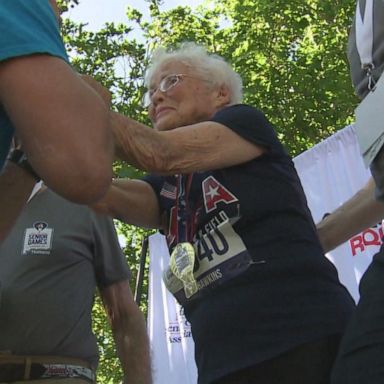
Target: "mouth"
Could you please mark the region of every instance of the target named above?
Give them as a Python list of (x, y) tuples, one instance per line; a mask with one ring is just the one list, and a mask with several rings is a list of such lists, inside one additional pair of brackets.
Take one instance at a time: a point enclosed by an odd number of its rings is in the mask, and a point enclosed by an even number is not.
[(155, 117), (156, 121), (163, 116), (168, 113), (168, 112), (173, 110), (173, 108), (169, 107), (160, 107), (156, 109)]

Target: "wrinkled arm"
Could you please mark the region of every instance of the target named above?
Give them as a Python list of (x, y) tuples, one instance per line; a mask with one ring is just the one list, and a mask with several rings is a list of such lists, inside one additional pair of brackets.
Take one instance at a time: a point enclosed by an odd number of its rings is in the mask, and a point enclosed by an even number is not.
[(253, 144), (223, 125), (215, 122), (208, 121), (163, 132), (158, 132), (125, 116), (112, 112), (112, 128), (115, 138), (118, 156), (129, 163), (147, 171), (165, 175), (171, 175), (179, 173), (189, 173), (197, 171), (212, 170), (231, 166), (243, 163), (259, 156), (266, 151), (263, 147)]
[(101, 292), (102, 299), (112, 328), (117, 350), (124, 374), (124, 384), (148, 384), (152, 383), (151, 376), (150, 351), (145, 322), (143, 314), (135, 303), (127, 279), (103, 289)]
[(29, 197), (36, 182), (33, 176), (31, 176), (28, 172), (16, 165), (8, 161), (0, 176), (0, 242), (4, 240), (10, 230), (15, 222), (18, 216), (24, 207)]
[(317, 224), (317, 228), (320, 239), (325, 252), (328, 252), (346, 241), (357, 233), (379, 222), (384, 216), (384, 204), (375, 199), (374, 194), (375, 185), (372, 178), (364, 187), (332, 213)]
[(139, 180), (121, 179), (115, 179), (108, 191), (102, 199), (91, 206), (96, 212), (107, 215), (127, 223), (146, 228), (161, 228), (160, 209), (156, 195), (152, 188), (147, 182)]
[(81, 79), (64, 60), (47, 55), (33, 55), (0, 62), (0, 102), (15, 127), (17, 135), (23, 143), (23, 147), (32, 166), (50, 188), (70, 200), (80, 203), (90, 203), (102, 197), (110, 184), (112, 175), (113, 144), (110, 129), (109, 111), (99, 94)]

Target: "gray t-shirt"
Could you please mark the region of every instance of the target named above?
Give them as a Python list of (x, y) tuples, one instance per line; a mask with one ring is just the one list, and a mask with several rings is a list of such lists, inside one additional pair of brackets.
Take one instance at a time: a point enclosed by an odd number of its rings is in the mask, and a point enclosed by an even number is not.
[(0, 246), (0, 350), (9, 350), (16, 354), (47, 355), (69, 356), (88, 360), (95, 369), (98, 362), (98, 351), (95, 337), (91, 328), (91, 313), (96, 287), (102, 288), (130, 277), (130, 273), (119, 244), (112, 220), (104, 216), (97, 215), (87, 207), (69, 202), (49, 190), (44, 190), (34, 196), (20, 216), (11, 233)]

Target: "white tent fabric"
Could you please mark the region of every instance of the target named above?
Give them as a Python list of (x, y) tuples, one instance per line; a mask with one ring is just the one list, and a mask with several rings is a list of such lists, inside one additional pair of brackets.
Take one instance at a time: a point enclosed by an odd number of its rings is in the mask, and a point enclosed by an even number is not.
[[(162, 283), (162, 271), (166, 268), (169, 258), (168, 250), (163, 236), (157, 233), (149, 238), (150, 251), (148, 325), (153, 354), (154, 384), (195, 384), (197, 375), (194, 359), (194, 347), (189, 324), (186, 320), (180, 307)], [(319, 222), (325, 213), (330, 213), (360, 189), (367, 181), (370, 175), (361, 158), (353, 126), (348, 126), (294, 159), (295, 165), (299, 174), (315, 222)], [(347, 287), (357, 302), (358, 299), (358, 284), (361, 277), (371, 260), (373, 254), (378, 250), (382, 233), (381, 227), (377, 225), (364, 231), (327, 255), (337, 268), (341, 282)]]
[[(370, 175), (369, 171), (365, 166), (360, 154), (360, 150), (355, 133), (354, 127), (351, 125), (338, 132), (329, 138), (323, 141), (294, 159), (295, 165), (299, 175), (315, 222), (320, 221), (324, 214), (332, 212), (361, 188), (367, 181)], [(341, 282), (347, 287), (356, 301), (358, 300), (358, 284), (362, 275), (371, 261), (373, 254), (379, 249), (381, 225), (377, 225), (354, 237), (327, 255), (337, 268)]]
[(149, 294), (148, 317), (148, 329), (152, 350), (153, 384), (196, 384), (197, 380), (197, 371), (194, 358), (194, 344), (192, 339), (190, 325), (185, 318), (182, 308), (166, 288), (162, 280), (162, 272), (166, 269), (170, 257), (165, 239), (161, 234), (157, 233), (149, 237), (150, 260), (149, 269)]

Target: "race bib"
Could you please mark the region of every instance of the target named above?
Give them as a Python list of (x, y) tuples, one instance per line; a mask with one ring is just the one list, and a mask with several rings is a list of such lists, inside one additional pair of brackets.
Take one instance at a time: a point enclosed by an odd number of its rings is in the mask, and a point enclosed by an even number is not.
[(251, 258), (241, 238), (234, 230), (228, 219), (213, 229), (206, 233), (201, 235), (199, 239), (194, 243), (196, 258), (194, 268), (194, 276), (197, 286), (197, 292), (190, 297), (186, 297), (182, 281), (176, 277), (170, 268), (164, 271), (163, 276), (164, 283), (170, 291), (182, 305), (188, 300), (192, 300), (243, 273), (249, 266), (251, 262)]

